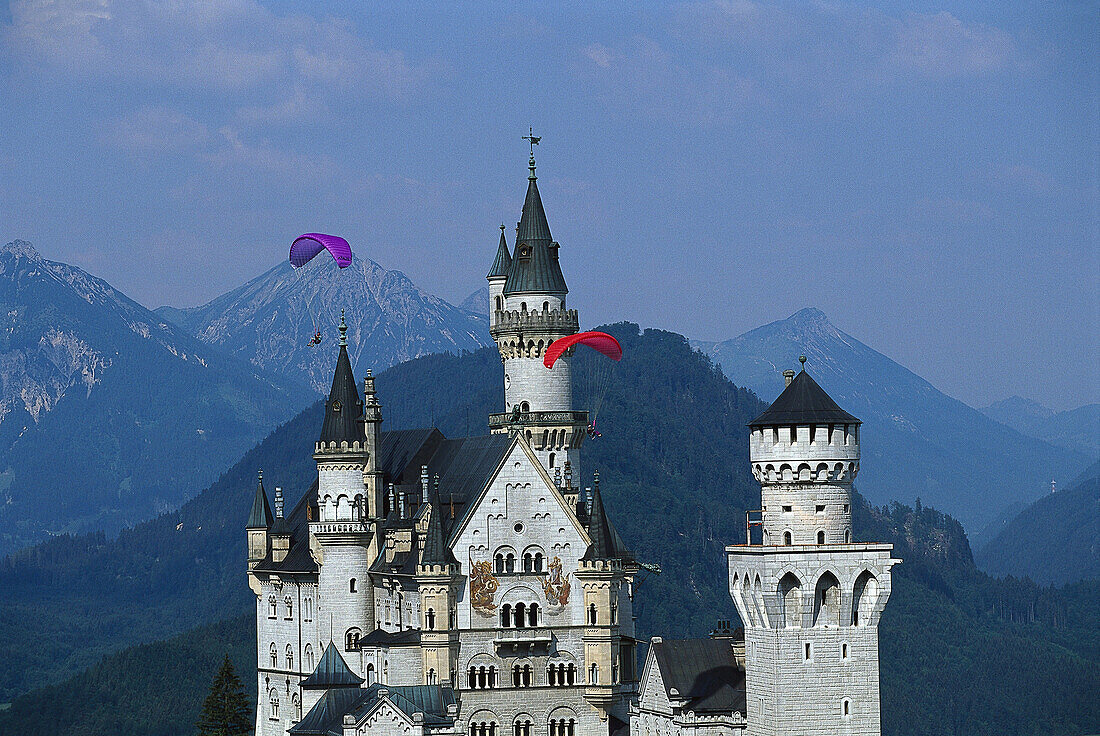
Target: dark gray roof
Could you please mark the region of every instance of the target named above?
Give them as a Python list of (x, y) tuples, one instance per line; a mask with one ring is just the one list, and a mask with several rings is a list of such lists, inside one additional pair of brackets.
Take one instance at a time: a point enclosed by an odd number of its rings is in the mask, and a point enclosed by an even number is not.
[(496, 255), (490, 270), (485, 278), (489, 279), (507, 277), (511, 266), (512, 258), (507, 245), (503, 224), (502, 226), (500, 238)]
[(450, 548), (446, 545), (443, 533), (443, 522), (444, 508), (437, 497), (430, 506), (428, 526), (421, 550), (420, 565), (441, 565), (452, 564), (456, 562)]
[(272, 516), (261, 476), (257, 486), (252, 507), (251, 508), (246, 528), (251, 529), (269, 528), (272, 520)]
[(363, 690), (357, 688), (337, 688), (328, 690), (301, 720), (289, 729), (289, 733), (299, 736), (343, 736), (342, 720), (344, 714), (350, 712), (363, 696)]
[(861, 423), (858, 419), (842, 409), (835, 402), (813, 379), (806, 371), (801, 370), (768, 409), (751, 422), (749, 426), (784, 425), (812, 425), (846, 423)]
[(260, 572), (287, 573), (316, 573), (318, 568), (309, 550), (308, 529), (308, 507), (315, 502), (317, 487), (316, 479), (283, 522), (289, 530), (291, 539), (287, 556), (281, 562), (274, 562), (269, 551), (265, 558), (256, 564), (255, 571)]
[(554, 294), (565, 295), (568, 291), (558, 260), (558, 247), (553, 242), (535, 177), (532, 173), (517, 232), (515, 249), (503, 293), (507, 295), (525, 293)]
[(586, 529), (592, 541), (582, 560), (607, 559), (618, 559), (623, 560), (632, 559), (632, 555), (627, 549), (616, 531), (609, 521), (603, 504), (598, 482), (592, 487), (591, 511), (586, 520)]
[(303, 689), (325, 689), (334, 688), (357, 687), (363, 682), (363, 678), (356, 675), (349, 669), (334, 643), (330, 642), (327, 646), (313, 673), (300, 684)]
[[(691, 639), (655, 641), (651, 644), (668, 696), (690, 700), (688, 708), (697, 712), (731, 713), (735, 711), (746, 713), (745, 670), (737, 664), (730, 639)], [(676, 697), (672, 693), (673, 688), (679, 692)]]
[[(364, 438), (364, 430), (360, 421), (363, 411), (363, 405), (359, 395), (346, 346), (342, 338), (336, 367), (329, 397), (325, 404), (325, 415), (319, 441), (325, 443), (346, 441), (350, 443)], [(341, 330), (347, 329), (341, 324)]]

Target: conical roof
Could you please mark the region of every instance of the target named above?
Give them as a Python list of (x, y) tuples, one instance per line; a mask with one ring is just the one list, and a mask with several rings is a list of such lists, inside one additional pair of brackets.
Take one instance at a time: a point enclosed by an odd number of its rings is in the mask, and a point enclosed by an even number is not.
[(505, 228), (501, 224), (501, 233), (497, 252), (491, 268), (487, 275), (486, 279), (505, 278), (508, 276), (512, 261), (512, 257), (507, 244), (505, 234)]
[(631, 557), (631, 553), (627, 549), (616, 531), (608, 519), (602, 501), (598, 480), (592, 488), (591, 509), (587, 524), (587, 530), (592, 542), (582, 559), (583, 560), (610, 559), (626, 559)]
[(836, 403), (814, 380), (803, 368), (768, 409), (750, 423), (749, 426), (782, 425), (786, 426), (795, 425), (800, 426), (845, 423), (861, 423), (857, 418), (840, 408)]
[(451, 564), (455, 562), (453, 555), (445, 543), (442, 525), (442, 504), (437, 497), (432, 499), (429, 512), (429, 520), (423, 544), (420, 561), (422, 566)]
[(568, 290), (558, 262), (558, 249), (552, 238), (538, 188), (533, 165), (528, 189), (517, 231), (515, 249), (504, 290), (505, 295), (524, 293), (557, 294), (564, 295)]
[(262, 481), (262, 474), (261, 472), (258, 482), (252, 506), (247, 523), (246, 528), (251, 529), (266, 529), (270, 527), (272, 520), (272, 515), (264, 487)]
[(329, 397), (325, 405), (325, 415), (319, 442), (326, 443), (354, 442), (363, 440), (363, 429), (358, 421), (362, 416), (362, 403), (358, 391), (347, 349), (346, 338), (347, 327), (342, 314), (340, 329), (341, 333), (339, 354)]
[(326, 689), (340, 687), (358, 687), (364, 680), (352, 672), (334, 644), (330, 642), (327, 646), (313, 673), (300, 684), (303, 689)]

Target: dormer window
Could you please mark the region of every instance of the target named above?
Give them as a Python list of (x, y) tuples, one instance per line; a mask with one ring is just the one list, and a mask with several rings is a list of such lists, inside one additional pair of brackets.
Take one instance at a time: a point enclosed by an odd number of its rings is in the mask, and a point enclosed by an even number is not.
[(337, 399), (332, 402), (332, 410), (335, 412), (340, 412), (342, 408), (342, 403)]

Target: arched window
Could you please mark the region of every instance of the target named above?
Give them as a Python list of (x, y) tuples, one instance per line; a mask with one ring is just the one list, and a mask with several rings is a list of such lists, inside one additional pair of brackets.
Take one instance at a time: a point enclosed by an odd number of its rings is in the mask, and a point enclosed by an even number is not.
[(543, 556), (542, 552), (535, 552), (534, 557), (534, 572), (539, 573), (543, 571)]
[(849, 544), (851, 541), (851, 534), (850, 530), (846, 530), (844, 540), (845, 538), (845, 544)]
[(618, 605), (616, 600), (612, 600), (610, 604), (610, 621), (611, 625), (617, 625), (618, 621)]
[(270, 704), (269, 716), (271, 720), (278, 720), (279, 716), (279, 697), (277, 689), (272, 688), (269, 695), (269, 706)]
[(477, 685), (477, 671), (474, 666), (470, 666), (468, 672), (468, 689), (476, 689)]
[(432, 685), (436, 684), (437, 677), (436, 676), (436, 672), (434, 668), (429, 668), (427, 675), (427, 684)]
[(288, 595), (284, 600), (285, 605), (287, 613), (286, 614), (286, 620), (293, 620), (293, 599)]
[(858, 576), (854, 586), (851, 625), (856, 626), (866, 626), (869, 622), (877, 600), (878, 586), (876, 577), (868, 571), (864, 571)]
[(551, 686), (557, 686), (557, 673), (558, 667), (553, 664), (549, 664), (547, 670), (547, 674), (548, 684)]
[(495, 557), (495, 571), (499, 574), (504, 572), (504, 555), (501, 553), (497, 553)]
[(779, 592), (783, 602), (782, 615), (782, 622), (784, 627), (789, 628), (799, 627), (802, 625), (801, 618), (801, 583), (793, 573), (787, 573), (781, 579), (779, 585)]
[(477, 671), (478, 678), (477, 679), (479, 689), (484, 689), (488, 687), (487, 671), (485, 666), (480, 666)]
[(523, 554), (523, 569), (525, 573), (533, 572), (533, 556), (530, 552)]
[(514, 608), (514, 619), (516, 628), (524, 628), (525, 624), (525, 620), (526, 608), (524, 603), (517, 603)]
[(297, 693), (292, 695), (292, 703), (294, 711), (294, 718), (296, 721), (300, 721), (302, 717), (302, 707), (300, 699)]
[(498, 295), (495, 300), (495, 306), (498, 311), (503, 309), (503, 300), (502, 296)]
[(850, 716), (850, 702), (847, 698), (842, 701), (842, 716), (846, 718)]
[(813, 626), (840, 626), (840, 585), (836, 577), (830, 572), (826, 572), (819, 579), (815, 589), (814, 612)]
[(355, 593), (357, 586), (355, 578), (351, 578), (349, 582), (349, 592)]
[(783, 534), (784, 546), (792, 546), (792, 533), (789, 531), (785, 531)]
[(588, 624), (593, 626), (597, 624), (597, 608), (594, 602), (588, 606)]
[(543, 306), (543, 311), (549, 311), (549, 303), (548, 301), (544, 301)]
[(517, 717), (513, 727), (513, 736), (532, 736), (532, 723), (530, 719), (524, 716)]
[(552, 469), (555, 467), (555, 453), (549, 453), (549, 468)]
[(514, 687), (519, 687), (521, 683), (521, 668), (519, 664), (514, 665), (512, 673), (512, 683)]
[(276, 644), (272, 643), (269, 650), (270, 660), (272, 668), (277, 668), (278, 656)]
[(286, 663), (287, 669), (292, 671), (294, 666), (294, 657), (292, 647), (288, 644), (286, 648)]
[[(522, 402), (521, 403), (521, 411), (527, 413), (525, 412), (530, 412), (530, 407), (529, 402), (525, 401), (524, 401)], [(528, 436), (528, 439), (530, 439), (530, 436)]]
[(824, 530), (819, 530), (817, 533), (817, 545), (825, 545), (826, 536)]
[(435, 629), (435, 613), (433, 608), (428, 608), (425, 616), (427, 629), (430, 631)]
[(501, 626), (506, 628), (511, 626), (511, 604), (505, 604), (501, 607), (500, 616)]
[(312, 621), (313, 611), (313, 603), (311, 597), (304, 598), (303, 609), (303, 619), (307, 622)]
[(589, 670), (589, 684), (598, 684), (599, 680), (599, 668), (597, 663), (592, 663)]
[(358, 628), (351, 628), (346, 632), (345, 639), (346, 646), (345, 647), (346, 651), (358, 651), (360, 647), (361, 630)]
[(566, 676), (567, 675), (566, 682), (569, 686), (575, 684), (576, 674), (576, 664), (570, 663), (567, 668)]
[(514, 554), (509, 552), (505, 558), (505, 572), (509, 573), (513, 573), (515, 570), (515, 563), (516, 559)]
[(275, 596), (271, 595), (269, 598), (269, 618), (277, 618), (277, 604)]
[(531, 687), (531, 676), (532, 672), (530, 664), (524, 664), (522, 671), (522, 687)]
[(537, 603), (531, 603), (528, 609), (528, 618), (529, 626), (533, 628), (538, 626), (538, 617), (539, 607)]
[(526, 302), (521, 302), (521, 311), (527, 311), (527, 306)]
[(367, 686), (373, 685), (376, 681), (375, 672), (375, 667), (373, 663), (368, 663), (365, 670), (366, 678), (366, 682)]
[(312, 647), (310, 644), (306, 644), (304, 651), (305, 663), (308, 671), (312, 672), (315, 667), (315, 661)]
[(490, 665), (488, 669), (488, 685), (491, 689), (497, 687), (497, 669), (494, 665)]

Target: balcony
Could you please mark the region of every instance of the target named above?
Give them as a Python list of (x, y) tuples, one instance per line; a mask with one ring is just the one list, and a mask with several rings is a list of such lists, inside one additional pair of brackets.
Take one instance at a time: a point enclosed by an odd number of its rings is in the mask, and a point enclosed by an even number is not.
[(343, 520), (311, 522), (310, 527), (311, 532), (316, 535), (347, 534), (365, 534), (371, 532), (371, 523), (367, 521), (359, 521), (358, 520)]
[(523, 649), (544, 646), (549, 647), (553, 640), (553, 635), (550, 629), (537, 627), (535, 628), (498, 628), (494, 637), (494, 645), (499, 648), (508, 648), (513, 651), (523, 648)]
[(550, 426), (559, 427), (565, 425), (571, 426), (588, 424), (588, 413), (584, 411), (530, 411), (528, 412), (508, 412), (489, 415), (489, 424), (490, 430), (497, 430), (512, 427), (522, 427), (527, 428), (539, 426)]

